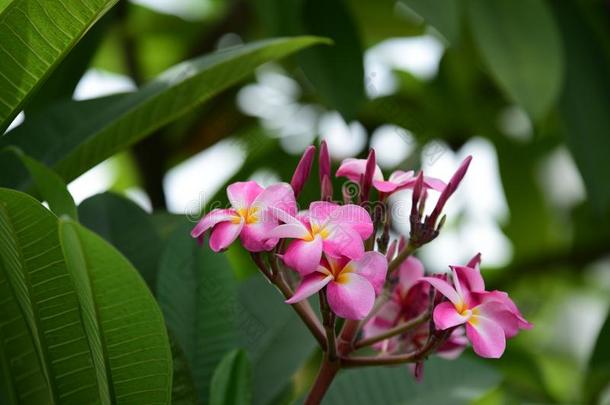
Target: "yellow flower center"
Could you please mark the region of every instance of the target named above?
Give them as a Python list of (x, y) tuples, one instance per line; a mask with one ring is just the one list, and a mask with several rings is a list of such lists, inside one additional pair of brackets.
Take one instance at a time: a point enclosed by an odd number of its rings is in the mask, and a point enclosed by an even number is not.
[(241, 222), (242, 217), (245, 224), (254, 224), (259, 220), (258, 213), (259, 210), (258, 207), (250, 207), (248, 208), (241, 208), (237, 210), (238, 216), (232, 219), (232, 223), (236, 224)]
[(315, 222), (311, 224), (311, 231), (309, 236), (304, 239), (304, 240), (309, 241), (315, 240), (314, 239), (316, 235), (321, 235), (322, 239), (326, 239), (329, 235), (329, 231), (325, 227), (321, 227), (319, 224)]

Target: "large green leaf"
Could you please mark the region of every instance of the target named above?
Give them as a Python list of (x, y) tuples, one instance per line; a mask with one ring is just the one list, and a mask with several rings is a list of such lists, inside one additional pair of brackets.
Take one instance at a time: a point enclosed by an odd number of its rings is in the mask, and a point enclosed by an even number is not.
[[(293, 37), (267, 40), (221, 50), (209, 55), (181, 63), (170, 69), (153, 81), (134, 93), (81, 102), (67, 102), (55, 106), (43, 114), (35, 116), (0, 139), (0, 146), (14, 144), (31, 156), (53, 167), (66, 181), (70, 181), (91, 167), (143, 138), (213, 97), (221, 91), (245, 78), (263, 63), (280, 58), (310, 45), (322, 43), (321, 39), (313, 37)], [(1, 180), (14, 187), (22, 180), (10, 161), (0, 157), (0, 172), (10, 174)]]
[(0, 59), (2, 63), (0, 78), (0, 134), (4, 131), (24, 105), (27, 99), (36, 88), (40, 86), (85, 33), (117, 0), (60, 0), (56, 1), (14, 0), (2, 12), (0, 19)]
[(240, 285), (240, 303), (238, 315), (238, 322), (242, 346), (246, 348), (251, 360), (253, 370), (254, 404), (268, 404), (291, 384), (291, 378), (312, 353), (316, 346), (316, 342), (302, 322), (289, 305), (284, 303), (282, 295), (260, 275), (256, 275)]
[(414, 380), (406, 366), (388, 368), (382, 367), (342, 370), (331, 386), (325, 398), (324, 403), (330, 405), (353, 404), (385, 404), (389, 405), (406, 404), (412, 405), (417, 404), (425, 405), (432, 404), (449, 404), (456, 405), (469, 403), (496, 386), (500, 381), (500, 376), (480, 361), (475, 361), (463, 358), (458, 360), (450, 361), (433, 358), (425, 364), (424, 379), (420, 384)]
[(182, 349), (177, 342), (173, 334), (169, 331), (170, 340), (173, 358), (173, 373), (172, 396), (172, 405), (191, 405), (199, 403), (198, 397), (194, 383), (190, 366), (186, 357)]
[(307, 50), (300, 54), (298, 58), (307, 78), (313, 85), (321, 97), (329, 106), (338, 110), (349, 120), (354, 118), (365, 98), (364, 87), (364, 79), (363, 50), (358, 29), (344, 0), (305, 0), (303, 6), (303, 23), (305, 30), (310, 34), (332, 38), (334, 44), (330, 47), (317, 47)]
[(213, 253), (206, 245), (201, 247), (189, 235), (191, 223), (177, 229), (164, 250), (161, 260), (157, 283), (157, 297), (164, 314), (168, 328), (172, 331), (190, 363), (193, 375), (201, 399), (209, 398), (210, 383), (214, 370), (224, 355), (236, 346), (237, 340), (235, 325), (235, 315), (238, 308), (236, 300), (236, 282), (227, 261), (222, 254)]
[(57, 233), (56, 217), (30, 196), (12, 190), (0, 189), (0, 335), (5, 380), (3, 385), (9, 394), (10, 403), (58, 403), (79, 404), (96, 402), (98, 395), (98, 382), (80, 313), (78, 297), (63, 257)]
[(475, 41), (485, 62), (494, 78), (502, 89), (515, 101), (522, 106), (535, 119), (543, 119), (558, 97), (562, 86), (563, 72), (563, 55), (558, 31), (553, 18), (544, 0), (517, 0), (505, 1), (469, 0), (467, 4), (469, 21)]
[(10, 148), (28, 170), (35, 184), (37, 189), (43, 200), (47, 201), (51, 210), (58, 216), (66, 215), (74, 219), (78, 219), (75, 203), (66, 185), (63, 181), (55, 172), (39, 162), (26, 155), (20, 150), (16, 148)]
[(607, 213), (610, 207), (610, 190), (607, 173), (610, 173), (610, 160), (607, 155), (610, 148), (610, 116), (607, 109), (610, 104), (610, 64), (606, 48), (600, 39), (601, 34), (596, 32), (587, 15), (573, 2), (553, 2), (562, 32), (566, 51), (566, 84), (560, 102), (561, 116), (566, 125), (566, 134), (569, 148), (583, 177), (589, 198), (598, 215), (602, 212)]
[(102, 193), (89, 198), (82, 202), (78, 208), (81, 223), (101, 236), (116, 247), (130, 261), (143, 277), (153, 292), (156, 285), (156, 279), (162, 248), (162, 242), (149, 214), (133, 202), (124, 197), (113, 193)]
[(596, 403), (604, 389), (610, 388), (610, 313), (599, 333), (596, 344), (590, 357), (584, 393), (587, 403)]
[(428, 25), (432, 26), (441, 33), (446, 40), (451, 44), (455, 44), (457, 42), (460, 32), (461, 9), (460, 8), (459, 0), (401, 0), (401, 2), (425, 21)]
[(148, 403), (171, 403), (172, 357), (169, 341), (161, 312), (145, 283), (127, 259), (100, 237), (77, 223), (67, 219), (60, 219), (59, 233), (68, 268), (75, 282), (83, 310), (83, 317), (99, 380), (105, 376), (110, 391), (106, 393), (108, 403)]
[(235, 350), (228, 353), (219, 364), (215, 371), (212, 379), (209, 405), (247, 405), (251, 404), (251, 369), (247, 355), (243, 350)]

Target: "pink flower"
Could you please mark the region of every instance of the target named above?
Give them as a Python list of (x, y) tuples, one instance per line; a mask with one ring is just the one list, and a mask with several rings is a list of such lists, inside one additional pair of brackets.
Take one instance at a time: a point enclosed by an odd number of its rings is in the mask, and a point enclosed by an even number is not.
[[(379, 191), (385, 193), (391, 193), (398, 190), (409, 188), (413, 188), (416, 181), (416, 177), (413, 171), (404, 172), (399, 170), (392, 173), (388, 180), (384, 180), (383, 174), (380, 168), (376, 166), (374, 171), (372, 185)], [(348, 158), (343, 161), (336, 173), (337, 177), (345, 177), (354, 182), (360, 182), (360, 178), (365, 175), (367, 159), (360, 159)], [(442, 192), (446, 186), (444, 182), (438, 179), (430, 177), (424, 177), (424, 188), (434, 189)]]
[(237, 182), (228, 186), (227, 194), (232, 208), (226, 209), (215, 209), (202, 218), (192, 231), (191, 236), (195, 238), (201, 237), (208, 229), (212, 228), (209, 244), (212, 250), (217, 252), (225, 249), (239, 236), (244, 247), (249, 251), (256, 252), (272, 249), (277, 243), (278, 238), (270, 238), (269, 233), (280, 223), (272, 213), (276, 209), (280, 209), (284, 212), (296, 213), (296, 203), (293, 191), (290, 185), (286, 183), (275, 184), (264, 189), (252, 180), (247, 182)]
[(328, 256), (322, 260), (314, 272), (304, 276), (294, 295), (285, 302), (292, 304), (305, 299), (326, 287), (326, 294), (329, 306), (334, 313), (343, 318), (357, 320), (365, 318), (373, 307), (375, 298), (382, 290), (387, 271), (387, 259), (378, 252), (365, 252), (359, 260), (350, 260), (344, 257), (338, 259)]
[(313, 202), (307, 213), (297, 218), (281, 210), (274, 211), (277, 216), (284, 224), (278, 226), (269, 233), (270, 238), (290, 238), (295, 239), (289, 245), (283, 256), (284, 264), (299, 272), (302, 276), (315, 272), (322, 257), (322, 252), (335, 258), (346, 256), (351, 259), (360, 259), (364, 253), (364, 241), (373, 233), (373, 224), (367, 211), (362, 207), (350, 204), (341, 206), (327, 202)]
[(484, 290), (484, 282), (478, 269), (464, 266), (453, 266), (453, 286), (446, 281), (435, 277), (425, 277), (421, 279), (430, 284), (449, 300), (436, 306), (433, 315), (434, 322), (437, 328), (445, 330), (465, 323), (467, 336), (473, 346), (474, 351), (481, 357), (498, 358), (503, 354), (506, 344), (506, 339), (515, 336), (519, 329), (530, 329), (532, 325), (524, 319), (512, 301), (505, 293), (497, 291), (488, 292)]

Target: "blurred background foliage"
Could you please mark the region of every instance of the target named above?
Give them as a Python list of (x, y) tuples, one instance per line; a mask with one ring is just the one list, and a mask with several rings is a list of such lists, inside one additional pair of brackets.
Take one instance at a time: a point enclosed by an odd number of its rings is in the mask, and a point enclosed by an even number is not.
[[(441, 271), (481, 250), (488, 284), (510, 292), (536, 327), (513, 340), (502, 360), (483, 362), (498, 372), (497, 381), (486, 384), (476, 404), (525, 403), (610, 403), (610, 144), (610, 2), (596, 0), (121, 0), (86, 34), (31, 99), (6, 134), (0, 138), (0, 145), (17, 144), (28, 154), (56, 168), (76, 197), (80, 221), (116, 246), (136, 266), (156, 293), (181, 356), (188, 357), (200, 396), (208, 394), (212, 366), (236, 346), (246, 347), (252, 364), (256, 403), (284, 402), (305, 390), (319, 359), (312, 352), (314, 345), (291, 314), (262, 291), (253, 329), (265, 332), (254, 342), (243, 342), (231, 327), (211, 335), (201, 328), (222, 328), (227, 314), (196, 315), (218, 297), (241, 297), (245, 291), (261, 291), (248, 258), (238, 247), (217, 258), (204, 251), (191, 251), (182, 214), (194, 220), (209, 203), (225, 201), (224, 187), (228, 182), (251, 177), (265, 184), (289, 177), (306, 145), (326, 138), (336, 163), (347, 156), (364, 156), (369, 146), (376, 147), (383, 170), (423, 167), (431, 175), (446, 177), (466, 153), (475, 155), (467, 180), (450, 207), (449, 221), (442, 235), (420, 254), (430, 271)], [(58, 145), (70, 144), (65, 126), (86, 126), (108, 112), (100, 107), (127, 102), (130, 93), (185, 59), (259, 39), (305, 34), (331, 38), (335, 44), (313, 46), (287, 59), (262, 66), (240, 86), (232, 86), (201, 105), (196, 103), (138, 135), (132, 127), (117, 129), (119, 147), (107, 148), (107, 156), (94, 157), (86, 150), (67, 162), (59, 159)], [(7, 152), (0, 159), (1, 185), (28, 190), (29, 176)], [(243, 353), (231, 352), (213, 377), (222, 382), (228, 369), (244, 374)], [(191, 290), (198, 277), (222, 277), (212, 283), (222, 290), (210, 298)], [(395, 374), (370, 376), (369, 382), (379, 378), (394, 387), (402, 383)], [(356, 388), (340, 378), (331, 399)], [(281, 373), (292, 376), (291, 385), (270, 387)], [(242, 306), (251, 307), (247, 302), (231, 307), (230, 317), (239, 322)], [(303, 198), (316, 198), (317, 180), (313, 178)], [(193, 395), (186, 377), (184, 392), (174, 393), (186, 401)], [(263, 356), (275, 341), (278, 347), (275, 359)], [(159, 111), (150, 110), (144, 116), (152, 122)], [(287, 356), (287, 343), (301, 347)], [(25, 133), (41, 133), (41, 138), (24, 138)], [(212, 322), (199, 327), (198, 315)], [(176, 267), (189, 274), (176, 278)], [(458, 375), (470, 368), (463, 365), (456, 368)], [(222, 274), (226, 267), (234, 268), (234, 274)], [(240, 71), (231, 64), (224, 72)], [(404, 372), (405, 388), (412, 385)], [(422, 404), (435, 400), (424, 396)]]

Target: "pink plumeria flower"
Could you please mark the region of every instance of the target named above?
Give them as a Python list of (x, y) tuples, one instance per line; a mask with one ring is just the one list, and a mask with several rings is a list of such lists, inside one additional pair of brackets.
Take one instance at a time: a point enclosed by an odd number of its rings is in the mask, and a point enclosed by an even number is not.
[(512, 306), (508, 304), (509, 297), (500, 292), (485, 292), (484, 283), (480, 273), (477, 269), (464, 266), (453, 266), (453, 286), (446, 281), (435, 277), (425, 277), (421, 279), (430, 284), (449, 300), (437, 305), (434, 310), (433, 317), (436, 327), (442, 330), (465, 324), (467, 336), (473, 346), (474, 351), (481, 357), (498, 358), (503, 354), (506, 344), (506, 339), (516, 335), (519, 329), (526, 329), (532, 327), (521, 315), (511, 301)]
[(217, 252), (225, 249), (239, 236), (244, 247), (251, 252), (267, 251), (273, 248), (278, 242), (278, 238), (270, 238), (269, 234), (279, 223), (272, 211), (278, 209), (288, 213), (296, 213), (296, 203), (293, 191), (290, 185), (286, 183), (275, 184), (264, 189), (254, 181), (232, 183), (227, 187), (227, 194), (232, 208), (226, 209), (215, 209), (202, 218), (192, 231), (191, 235), (196, 238), (200, 238), (208, 229), (212, 229), (209, 243), (212, 250)]
[[(376, 165), (373, 177), (373, 186), (379, 191), (385, 193), (391, 193), (401, 189), (413, 188), (416, 181), (416, 177), (414, 171), (409, 171), (405, 172), (400, 170), (393, 172), (387, 180), (384, 180), (383, 174), (380, 168)], [(343, 161), (336, 173), (337, 177), (345, 177), (354, 182), (359, 182), (366, 170), (367, 159), (362, 159), (348, 158)], [(426, 176), (424, 179), (424, 187), (440, 191), (444, 190), (446, 185), (442, 180)]]
[(321, 260), (316, 270), (303, 278), (294, 295), (285, 302), (292, 304), (305, 299), (326, 287), (326, 294), (329, 306), (336, 315), (346, 319), (359, 320), (367, 316), (372, 309), (377, 295), (381, 293), (385, 281), (387, 270), (387, 260), (383, 255), (377, 252), (366, 252), (359, 260), (350, 260), (344, 257), (338, 259), (328, 256)]
[(297, 218), (281, 210), (274, 211), (277, 216), (284, 224), (277, 227), (270, 232), (269, 236), (273, 238), (290, 238), (294, 239), (289, 245), (283, 256), (284, 263), (304, 276), (316, 271), (322, 257), (323, 252), (335, 258), (346, 256), (351, 259), (359, 259), (364, 253), (364, 241), (373, 233), (373, 225), (370, 216), (366, 210), (359, 206), (350, 204), (341, 206), (333, 203), (319, 201), (311, 204), (309, 210), (303, 215)]

